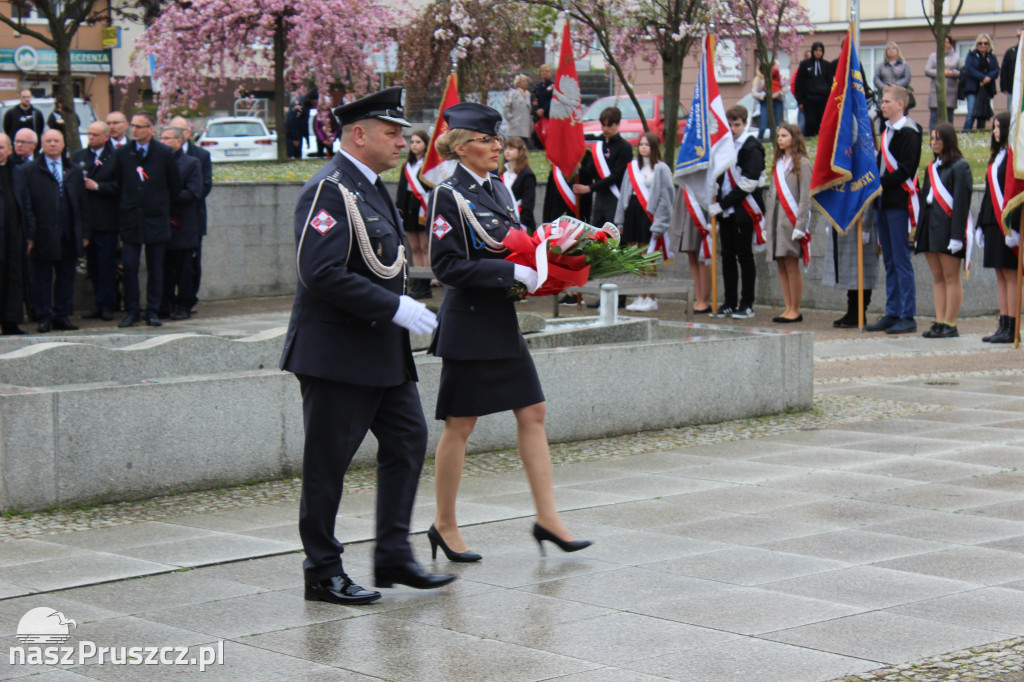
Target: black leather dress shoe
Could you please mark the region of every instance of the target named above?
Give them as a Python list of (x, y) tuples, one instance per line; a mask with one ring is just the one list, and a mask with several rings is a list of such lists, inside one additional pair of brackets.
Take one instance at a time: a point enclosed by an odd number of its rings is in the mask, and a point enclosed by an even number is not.
[(51, 321), (48, 320), (38, 323), (37, 328), (37, 333), (47, 333), (51, 331), (52, 325)]
[(311, 583), (306, 583), (304, 597), (308, 601), (319, 601), (344, 605), (355, 605), (368, 604), (380, 599), (382, 595), (378, 592), (367, 590), (354, 583), (344, 572), (339, 575), (322, 581)]
[(874, 323), (866, 326), (865, 330), (870, 332), (879, 331), (886, 331), (900, 322), (900, 318), (886, 315), (884, 316)]
[(158, 327), (162, 326), (162, 323), (158, 316), (154, 314), (148, 314), (146, 317), (146, 325), (154, 327)]
[(175, 321), (186, 320), (190, 318), (191, 314), (186, 310), (179, 309), (170, 315), (170, 319)]
[(140, 315), (132, 313), (128, 313), (124, 318), (118, 325), (119, 328), (126, 328), (130, 327), (134, 324), (140, 320)]
[(56, 330), (69, 331), (79, 330), (81, 328), (78, 326), (73, 324), (66, 320), (54, 320), (52, 323), (52, 328)]
[(430, 574), (414, 561), (398, 566), (379, 566), (375, 568), (375, 583), (376, 587), (390, 588), (396, 583), (408, 586), (417, 589), (433, 589), (449, 584), (458, 577), (450, 574)]
[(102, 311), (98, 309), (82, 315), (82, 319), (100, 319), (102, 316)]

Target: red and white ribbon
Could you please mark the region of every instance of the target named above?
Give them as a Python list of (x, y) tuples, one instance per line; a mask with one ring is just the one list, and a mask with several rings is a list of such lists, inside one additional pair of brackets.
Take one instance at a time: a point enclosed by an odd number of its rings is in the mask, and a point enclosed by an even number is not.
[(989, 198), (997, 221), (1001, 220), (1003, 209), (1005, 205), (1004, 195), (998, 170), (1007, 153), (1005, 148), (1000, 150), (992, 164), (990, 164), (987, 173), (989, 189)]
[(785, 177), (792, 167), (792, 161), (788, 155), (784, 155), (774, 166), (773, 175), (773, 181), (775, 185), (777, 197), (782, 208), (793, 227), (796, 227), (798, 218), (797, 214), (798, 204), (790, 189)]
[(653, 223), (654, 217), (649, 208), (649, 190), (644, 183), (641, 174), (639, 163), (637, 160), (633, 160), (628, 167), (628, 171), (632, 189), (640, 204), (649, 220)]
[(408, 162), (404, 167), (404, 172), (409, 188), (420, 204), (421, 208), (420, 215), (426, 215), (427, 211), (427, 205), (426, 192), (421, 183), (418, 177), (418, 173), (411, 170)]
[[(602, 140), (598, 140), (591, 149), (592, 156), (597, 171), (600, 178), (603, 179), (610, 177), (611, 173), (610, 169), (604, 155), (604, 144)], [(620, 196), (620, 188), (613, 183), (610, 188), (613, 195), (618, 199)]]
[[(764, 214), (760, 207), (757, 203), (752, 194), (747, 194), (741, 204), (742, 207), (751, 219), (753, 226), (753, 249), (756, 251), (763, 251), (766, 247), (766, 240), (764, 232)], [(732, 187), (738, 184), (734, 175), (733, 167), (726, 171), (723, 184), (723, 195), (727, 194), (731, 191)]]
[[(912, 179), (908, 178), (900, 185), (908, 195), (908, 213), (909, 217), (908, 234), (912, 232), (918, 223), (920, 212), (920, 200), (918, 195), (917, 178), (916, 173)], [(889, 144), (890, 140), (888, 135), (889, 127), (883, 129), (881, 145), (883, 152), (883, 161), (887, 171), (891, 173), (897, 171), (897, 163), (895, 158), (889, 149)]]
[(579, 216), (579, 206), (577, 197), (562, 172), (557, 166), (553, 165), (552, 170), (556, 186), (565, 204), (570, 207), (575, 215)]
[[(948, 217), (952, 219), (953, 209), (953, 196), (943, 184), (938, 173), (936, 162), (931, 162), (928, 167), (927, 171), (931, 187), (930, 195)], [(965, 260), (965, 269), (968, 278), (970, 272), (974, 242), (974, 229), (973, 218), (968, 211), (966, 226), (966, 234), (961, 236), (966, 249)], [(951, 239), (953, 234), (951, 230)]]
[(687, 183), (682, 184), (684, 203), (694, 225), (697, 230), (700, 237), (700, 244), (698, 250), (698, 256), (701, 262), (706, 263), (710, 263), (712, 258), (711, 247), (710, 229), (703, 210), (699, 204), (696, 196)]

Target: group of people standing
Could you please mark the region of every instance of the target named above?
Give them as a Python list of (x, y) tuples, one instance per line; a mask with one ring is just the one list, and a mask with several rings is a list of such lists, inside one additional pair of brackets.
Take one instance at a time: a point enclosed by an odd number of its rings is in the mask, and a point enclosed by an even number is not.
[[(129, 121), (122, 112), (111, 112), (104, 121), (95, 121), (88, 127), (88, 145), (71, 156), (66, 153), (63, 134), (55, 128), (42, 132), (40, 153), (35, 153), (36, 133), (29, 127), (17, 129), (13, 147), (7, 134), (0, 134), (0, 234), (0, 323), (4, 335), (22, 334), (26, 308), (39, 333), (79, 329), (70, 319), (77, 262), (84, 254), (95, 297), (95, 309), (81, 317), (113, 320), (117, 310), (126, 312), (118, 326), (127, 328), (144, 319), (150, 326), (162, 326), (161, 318), (188, 319), (197, 303), (201, 240), (206, 231), (205, 199), (212, 188), (212, 169), (209, 153), (188, 141), (194, 131), (187, 120), (176, 116), (157, 136), (155, 118), (149, 111), (137, 111)], [(148, 277), (144, 307), (138, 278), (144, 254)]]

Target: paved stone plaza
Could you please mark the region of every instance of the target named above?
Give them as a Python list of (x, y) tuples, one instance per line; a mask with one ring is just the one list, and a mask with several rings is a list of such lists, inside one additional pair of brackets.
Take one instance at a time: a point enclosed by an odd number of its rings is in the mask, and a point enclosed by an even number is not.
[[(581, 553), (540, 556), (530, 534), (533, 504), (512, 452), (474, 456), (458, 500), (464, 536), (485, 559), (479, 564), (433, 563), (435, 570), (458, 573), (461, 580), (434, 593), (390, 588), (376, 605), (349, 608), (303, 601), (295, 480), (94, 508), (0, 519), (0, 636), (8, 649), (17, 645), (19, 619), (32, 608), (48, 607), (78, 622), (67, 645), (202, 647), (223, 641), (223, 664), (207, 667), (202, 679), (583, 680), (695, 680), (972, 679), (1020, 679), (1024, 650), (1024, 351), (979, 343), (992, 320), (962, 323), (962, 338), (945, 341), (832, 332), (823, 313), (807, 323), (815, 331), (815, 407), (812, 411), (554, 446), (556, 498), (573, 533), (596, 543)], [(361, 585), (372, 586), (373, 471), (354, 472), (338, 521), (346, 569)], [(195, 666), (11, 665), (4, 655), (0, 679), (159, 679), (198, 672)], [(425, 531), (434, 516), (429, 462), (413, 520), (419, 560), (430, 563)], [(192, 329), (270, 324), (273, 314), (191, 322)]]

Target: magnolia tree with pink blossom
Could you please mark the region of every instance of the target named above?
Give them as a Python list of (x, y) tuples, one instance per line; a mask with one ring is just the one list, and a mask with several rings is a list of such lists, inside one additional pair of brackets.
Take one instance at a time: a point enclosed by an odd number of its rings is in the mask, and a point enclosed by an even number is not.
[(538, 24), (527, 6), (499, 0), (435, 0), (422, 8), (400, 32), (399, 47), (400, 68), (405, 86), (415, 93), (439, 96), (451, 68), (453, 55), (457, 60), (459, 99), (465, 99), (467, 94), (473, 93), (486, 102), (488, 90), (506, 88), (511, 85), (511, 75), (523, 66), (528, 52), (539, 35), (533, 29)]
[(765, 102), (770, 105), (762, 107), (762, 114), (768, 117), (769, 129), (774, 130), (777, 124), (774, 118), (774, 107), (770, 106), (773, 89), (772, 68), (780, 52), (793, 54), (799, 47), (805, 35), (815, 32), (807, 10), (798, 0), (722, 0), (715, 8), (715, 19), (720, 27), (719, 35), (733, 39), (738, 53), (742, 57), (748, 46), (752, 47), (758, 71), (765, 80)]
[(285, 92), (311, 80), (324, 92), (333, 83), (341, 82), (348, 92), (358, 95), (370, 90), (375, 79), (370, 55), (375, 43), (386, 39), (388, 29), (397, 23), (396, 10), (374, 0), (178, 0), (164, 9), (139, 40), (133, 62), (133, 78), (146, 73), (147, 56), (155, 57), (154, 78), (161, 83), (159, 102), (161, 118), (171, 107), (185, 105), (194, 109), (202, 100), (226, 87), (228, 79), (258, 79), (274, 76), (275, 117), (279, 160), (286, 159), (285, 118)]

